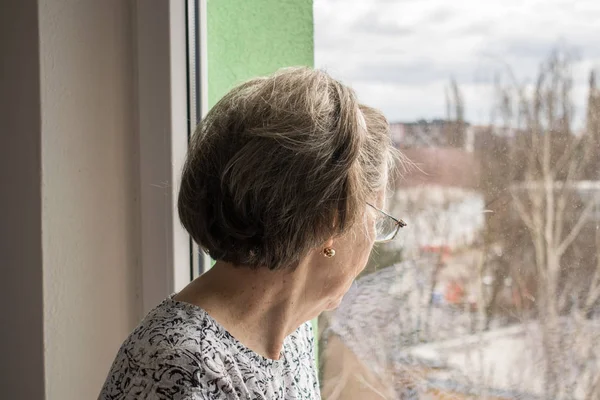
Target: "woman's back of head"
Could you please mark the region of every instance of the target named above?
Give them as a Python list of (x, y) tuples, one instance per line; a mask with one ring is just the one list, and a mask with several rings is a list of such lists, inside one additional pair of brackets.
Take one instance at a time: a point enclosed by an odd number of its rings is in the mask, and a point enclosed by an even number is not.
[(253, 79), (234, 88), (213, 107), (198, 127), (192, 139), (182, 177), (178, 203), (180, 219), (194, 240), (215, 259), (238, 265), (275, 269), (292, 266), (311, 249), (320, 245), (329, 238), (344, 233), (361, 219), (367, 202), (383, 187), (394, 154), (388, 135), (388, 123), (379, 111), (359, 104), (352, 90), (321, 71), (305, 68), (287, 68), (267, 77)]

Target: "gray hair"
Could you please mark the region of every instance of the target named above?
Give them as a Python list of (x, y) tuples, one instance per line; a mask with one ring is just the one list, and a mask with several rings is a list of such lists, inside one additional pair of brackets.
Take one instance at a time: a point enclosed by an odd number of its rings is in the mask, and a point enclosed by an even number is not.
[(322, 71), (303, 67), (283, 69), (270, 76), (253, 79), (234, 88), (213, 107), (198, 127), (192, 138), (182, 176), (178, 202), (179, 215), (183, 225), (200, 247), (213, 258), (239, 265), (275, 269), (293, 266), (312, 249), (321, 245), (328, 239), (345, 233), (364, 215), (366, 202), (371, 201), (381, 187), (394, 150), (388, 135), (389, 127), (385, 117), (377, 110), (359, 104), (353, 91)]

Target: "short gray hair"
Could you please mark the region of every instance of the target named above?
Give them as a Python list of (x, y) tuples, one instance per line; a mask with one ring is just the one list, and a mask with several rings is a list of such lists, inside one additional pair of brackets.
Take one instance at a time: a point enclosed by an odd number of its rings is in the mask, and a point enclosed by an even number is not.
[(364, 214), (366, 202), (371, 201), (381, 186), (387, 163), (394, 151), (389, 138), (387, 121), (379, 111), (359, 104), (352, 90), (322, 71), (302, 67), (283, 69), (270, 76), (250, 80), (234, 88), (214, 106), (200, 124), (192, 138), (182, 176), (178, 202), (179, 215), (183, 225), (200, 247), (213, 258), (239, 265), (276, 269), (294, 265), (312, 249), (324, 243), (327, 239), (347, 232)]

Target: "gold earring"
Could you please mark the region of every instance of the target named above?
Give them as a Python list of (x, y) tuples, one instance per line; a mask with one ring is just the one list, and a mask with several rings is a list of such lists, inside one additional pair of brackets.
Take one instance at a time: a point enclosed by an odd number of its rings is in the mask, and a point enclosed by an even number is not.
[(331, 257), (335, 256), (335, 250), (332, 248), (326, 247), (323, 251), (324, 256), (328, 258), (333, 258)]

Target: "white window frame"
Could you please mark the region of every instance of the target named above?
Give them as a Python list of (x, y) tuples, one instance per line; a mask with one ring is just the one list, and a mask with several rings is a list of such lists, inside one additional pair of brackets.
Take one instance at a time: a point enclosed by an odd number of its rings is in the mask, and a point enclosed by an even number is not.
[[(189, 104), (190, 116), (189, 114), (190, 127), (189, 131), (191, 135), (200, 119), (204, 117), (208, 111), (207, 48), (207, 0), (187, 0), (187, 10), (188, 16), (187, 20), (188, 54), (188, 70)], [(211, 267), (212, 261), (208, 255), (200, 250), (191, 240), (190, 244), (192, 251), (192, 280)], [(200, 90), (195, 90), (197, 86)]]
[[(191, 0), (138, 0), (135, 4), (136, 53), (137, 107), (137, 128), (139, 132), (140, 186), (141, 272), (141, 303), (144, 314), (170, 294), (182, 289), (194, 276), (200, 260), (192, 255), (198, 253), (191, 244), (190, 237), (180, 224), (177, 211), (177, 198), (180, 176), (188, 145), (188, 74), (186, 8)], [(202, 65), (206, 66), (206, 0), (200, 0), (201, 52)], [(206, 68), (200, 69), (202, 112), (206, 113)]]

